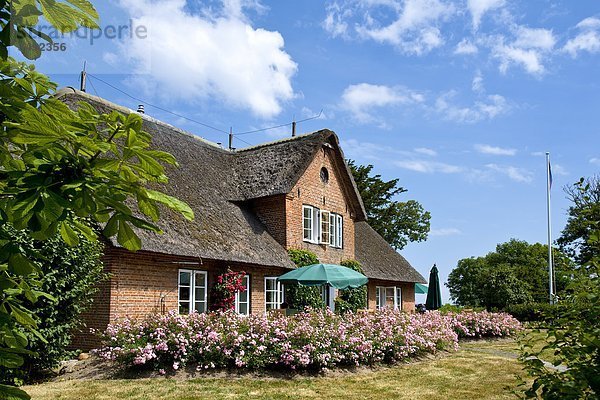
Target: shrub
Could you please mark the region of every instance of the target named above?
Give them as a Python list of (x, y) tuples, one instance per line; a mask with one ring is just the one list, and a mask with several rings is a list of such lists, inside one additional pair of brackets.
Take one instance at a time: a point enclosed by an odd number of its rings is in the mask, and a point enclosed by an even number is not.
[[(367, 308), (367, 289), (366, 284), (357, 288), (351, 288), (340, 291), (337, 298), (335, 300), (335, 308), (336, 312), (343, 313), (350, 311), (355, 312), (359, 309), (363, 309)], [(364, 273), (361, 264), (355, 260), (343, 260), (340, 264), (361, 273)]]
[[(320, 287), (285, 284), (285, 300), (288, 304), (288, 308), (302, 310), (308, 308), (325, 308), (325, 304), (321, 296)], [(316, 255), (310, 251), (298, 249), (290, 249), (288, 252), (290, 258), (298, 268), (319, 263), (319, 261)]]
[(182, 315), (173, 312), (166, 315), (155, 315), (137, 323), (127, 319), (108, 327), (103, 336), (103, 347), (96, 351), (99, 356), (129, 368), (151, 368), (159, 371), (176, 370), (186, 365), (195, 366), (197, 370), (229, 368), (321, 369), (347, 365), (371, 365), (379, 363), (392, 363), (425, 353), (434, 353), (442, 349), (456, 349), (459, 337), (503, 336), (515, 333), (519, 328), (518, 321), (506, 314), (474, 313), (467, 315), (443, 315), (436, 311), (422, 314), (410, 314), (395, 310), (384, 309), (372, 314), (335, 314), (328, 310), (313, 310), (288, 317), (270, 314), (240, 316), (232, 312)]
[(235, 297), (237, 292), (242, 292), (246, 290), (243, 284), (243, 279), (246, 273), (244, 272), (233, 272), (228, 268), (227, 272), (218, 276), (214, 285), (211, 290), (211, 304), (209, 309), (213, 311), (220, 311), (235, 310)]
[(54, 296), (55, 302), (41, 296), (30, 308), (38, 319), (38, 331), (47, 342), (43, 341), (38, 337), (25, 332), (29, 340), (28, 349), (36, 353), (25, 356), (25, 364), (17, 370), (8, 370), (0, 368), (0, 380), (7, 383), (26, 381), (38, 375), (43, 371), (54, 367), (62, 360), (71, 355), (67, 348), (70, 344), (73, 331), (81, 327), (80, 315), (91, 303), (94, 295), (97, 291), (96, 285), (106, 278), (100, 258), (102, 254), (102, 242), (90, 242), (83, 235), (79, 235), (79, 244), (74, 247), (68, 246), (59, 235), (42, 242), (35, 241), (23, 232), (4, 225), (2, 230), (10, 236), (12, 242), (21, 246), (38, 261), (43, 273), (40, 290)]
[(505, 311), (517, 319), (522, 322), (550, 322), (556, 318), (558, 309), (557, 305), (552, 305), (548, 303), (527, 303), (523, 304), (510, 305), (506, 307)]

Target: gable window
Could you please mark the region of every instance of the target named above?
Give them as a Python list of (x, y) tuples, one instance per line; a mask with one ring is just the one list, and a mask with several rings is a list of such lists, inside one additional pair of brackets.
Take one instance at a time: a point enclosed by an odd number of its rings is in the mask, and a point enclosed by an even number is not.
[(178, 309), (180, 314), (188, 314), (194, 311), (201, 313), (207, 311), (207, 272), (203, 271), (179, 269), (178, 286)]
[(321, 213), (319, 209), (308, 205), (303, 205), (303, 240), (308, 242), (315, 243), (319, 243), (321, 235)]
[(342, 248), (343, 246), (343, 218), (340, 214), (330, 213), (329, 218), (329, 245), (333, 247)]
[(242, 285), (245, 289), (245, 291), (240, 291), (236, 292), (235, 297), (235, 311), (240, 314), (245, 315), (249, 315), (250, 311), (250, 275), (245, 275), (242, 279)]
[(284, 288), (281, 283), (277, 281), (277, 277), (265, 277), (265, 306), (266, 310), (279, 309), (284, 300)]
[(325, 244), (329, 244), (330, 242), (330, 212), (321, 210), (320, 212), (321, 228), (320, 243)]

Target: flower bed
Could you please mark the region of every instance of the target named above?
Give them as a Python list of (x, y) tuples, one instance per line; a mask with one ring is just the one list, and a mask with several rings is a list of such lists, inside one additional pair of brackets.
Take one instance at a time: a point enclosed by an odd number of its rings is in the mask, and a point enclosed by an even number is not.
[(421, 314), (410, 314), (399, 311), (383, 310), (372, 314), (352, 314), (336, 315), (329, 311), (315, 311), (297, 314), (292, 317), (264, 315), (239, 316), (232, 312), (184, 315), (170, 314), (151, 316), (140, 322), (128, 320), (109, 326), (102, 336), (104, 346), (95, 351), (100, 357), (117, 362), (126, 367), (152, 368), (164, 373), (166, 368), (176, 370), (185, 365), (194, 365), (197, 370), (234, 367), (252, 369), (276, 368), (317, 370), (339, 366), (392, 363), (425, 353), (433, 353), (442, 349), (457, 349), (459, 337), (503, 336), (513, 334), (520, 328), (519, 322), (507, 314), (471, 313), (442, 315), (438, 311)]

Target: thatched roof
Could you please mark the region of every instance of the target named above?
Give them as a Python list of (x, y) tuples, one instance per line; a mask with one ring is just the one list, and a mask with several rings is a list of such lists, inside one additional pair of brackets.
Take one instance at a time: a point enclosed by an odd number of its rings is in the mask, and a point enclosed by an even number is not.
[[(165, 234), (160, 235), (137, 229), (144, 250), (178, 255), (290, 268), (294, 268), (285, 248), (272, 237), (250, 208), (248, 200), (272, 195), (289, 193), (322, 146), (329, 146), (337, 150), (335, 161), (345, 180), (346, 195), (356, 216), (356, 235), (356, 257), (365, 267), (366, 276), (373, 278), (424, 282), (423, 278), (375, 232), (364, 221), (366, 213), (361, 199), (334, 132), (324, 130), (234, 151), (225, 150), (218, 145), (143, 114), (143, 129), (151, 134), (153, 145), (174, 155), (181, 168), (168, 168), (169, 184), (161, 190), (188, 203), (195, 213), (195, 220), (190, 222), (171, 210), (162, 207), (160, 225)], [(80, 101), (87, 101), (100, 112), (116, 110), (126, 113), (134, 111), (72, 88), (60, 90), (56, 96), (74, 109)]]
[(355, 223), (355, 254), (356, 258), (362, 265), (366, 276), (370, 278), (388, 280), (421, 283), (427, 283), (423, 276), (414, 269), (406, 259), (395, 250), (365, 221)]
[[(136, 230), (142, 240), (143, 250), (187, 256), (282, 267), (293, 268), (286, 251), (266, 230), (255, 214), (242, 204), (238, 204), (229, 200), (239, 198), (233, 159), (235, 154), (225, 150), (216, 145), (147, 116), (143, 116), (143, 129), (151, 134), (153, 145), (174, 155), (181, 167), (168, 169), (169, 182), (165, 192), (181, 199), (189, 204), (195, 213), (195, 220), (191, 222), (184, 219), (181, 215), (163, 208), (160, 225), (165, 234), (159, 235), (147, 231)], [(115, 109), (125, 112), (132, 111), (110, 103), (103, 99), (70, 89), (65, 89), (58, 94), (62, 101), (73, 107), (82, 100), (87, 101), (101, 112), (106, 112)]]

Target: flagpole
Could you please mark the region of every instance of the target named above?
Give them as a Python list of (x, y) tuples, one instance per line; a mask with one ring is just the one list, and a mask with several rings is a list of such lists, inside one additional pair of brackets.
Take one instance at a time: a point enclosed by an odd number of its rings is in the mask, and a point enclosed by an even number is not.
[(546, 161), (547, 183), (547, 213), (548, 255), (549, 288), (549, 296), (550, 304), (554, 304), (553, 268), (552, 240), (551, 229), (551, 200), (550, 193), (552, 182), (551, 170), (550, 161), (550, 153), (546, 151)]

